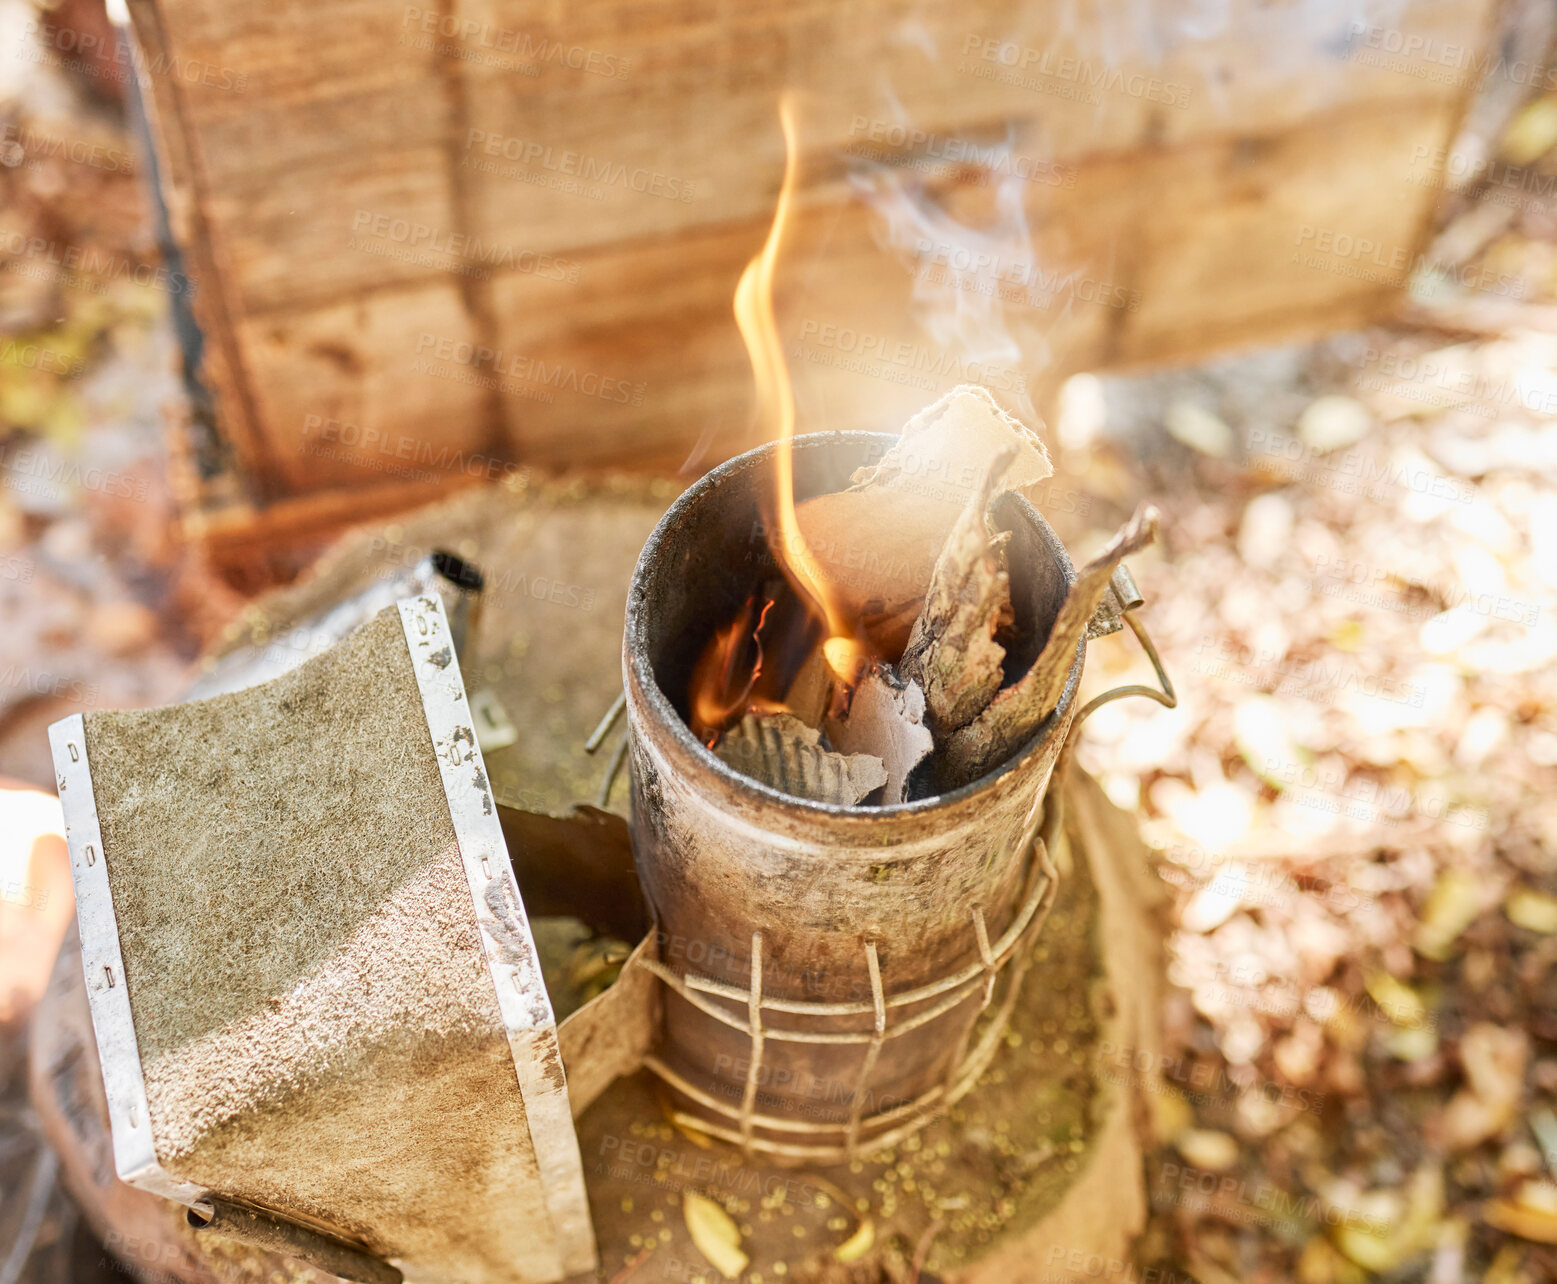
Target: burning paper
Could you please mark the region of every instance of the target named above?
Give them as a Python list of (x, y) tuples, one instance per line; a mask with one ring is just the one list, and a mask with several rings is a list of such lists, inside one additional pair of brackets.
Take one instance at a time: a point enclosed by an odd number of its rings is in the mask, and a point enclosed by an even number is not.
[(836, 753), (821, 744), (821, 733), (790, 714), (747, 714), (721, 738), (715, 752), (726, 764), (763, 783), (800, 798), (841, 805), (855, 805), (890, 780), (881, 758), (865, 753)]
[(926, 708), (925, 695), (917, 683), (898, 678), (887, 664), (876, 663), (854, 689), (846, 715), (828, 721), (828, 736), (839, 749), (857, 756), (872, 755), (870, 761), (883, 763), (885, 776), (884, 804), (900, 803), (906, 799), (911, 772), (931, 753), (935, 743), (930, 729), (923, 724)]
[[(850, 489), (792, 504), (792, 469), (778, 468), (781, 540), (773, 547), (785, 578), (760, 585), (730, 626), (720, 630), (696, 669), (691, 702), (694, 729), (728, 765), (796, 796), (849, 805), (901, 803), (930, 787), (959, 785), (999, 764), (1034, 732), (1056, 700), (1077, 644), (1118, 559), (1140, 543), (1130, 531), (1082, 576), (1061, 609), (1053, 635), (1027, 674), (1008, 672), (1008, 633), (1015, 628), (1006, 555), (1009, 533), (994, 530), (989, 511), (998, 495), (1034, 486), (1052, 471), (1037, 435), (1005, 413), (984, 390), (961, 386), (914, 418), (879, 462), (855, 471)], [(916, 769), (934, 755), (937, 779), (916, 779)], [(768, 644), (782, 635), (789, 639), (787, 656)]]
[[(773, 307), (773, 280), (796, 181), (798, 147), (788, 98), (779, 104), (787, 159), (772, 227), (738, 284), (733, 310), (752, 363), (759, 411), (775, 436), (771, 486), (762, 508), (769, 548), (784, 581), (751, 594), (734, 622), (719, 631), (696, 664), (688, 702), (692, 729), (725, 763), (798, 796), (857, 805), (867, 797), (887, 805), (908, 801), (928, 785), (971, 780), (1012, 754), (1047, 716), (1115, 563), (1150, 534), (1128, 529), (1101, 572), (1089, 566), (1063, 605), (1052, 635), (1028, 674), (1011, 673), (1007, 633), (1016, 629), (1005, 550), (1010, 534), (993, 531), (988, 511), (994, 498), (1018, 490), (1030, 497), (1053, 470), (1043, 442), (980, 387), (961, 385), (915, 416), (881, 458), (856, 469), (846, 490), (796, 500), (794, 457), (795, 403)], [(916, 769), (934, 753), (937, 782)]]

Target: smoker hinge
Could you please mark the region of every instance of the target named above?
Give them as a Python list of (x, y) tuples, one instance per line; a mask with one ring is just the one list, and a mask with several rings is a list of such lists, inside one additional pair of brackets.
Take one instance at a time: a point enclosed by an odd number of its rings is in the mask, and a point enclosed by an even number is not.
[(1115, 569), (1111, 577), (1109, 586), (1087, 626), (1086, 636), (1089, 641), (1115, 633), (1124, 628), (1123, 616), (1143, 604), (1144, 600), (1125, 564), (1121, 562)]

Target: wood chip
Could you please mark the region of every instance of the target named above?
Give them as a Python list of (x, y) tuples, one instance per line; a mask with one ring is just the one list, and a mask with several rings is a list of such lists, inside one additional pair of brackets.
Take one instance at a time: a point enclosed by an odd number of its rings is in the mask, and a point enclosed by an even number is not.
[(1059, 702), (1080, 642), (1119, 561), (1149, 543), (1156, 534), (1157, 510), (1144, 504), (1098, 554), (1080, 570), (1063, 603), (1043, 649), (1031, 669), (1017, 683), (1000, 691), (981, 715), (946, 741), (941, 768), (944, 784), (951, 788), (975, 779), (1009, 757), (1031, 736)]
[(997, 628), (1010, 619), (1009, 577), (1002, 552), (1008, 534), (995, 535), (988, 520), (988, 506), (996, 484), (1016, 455), (1013, 447), (998, 457), (950, 532), (933, 571), (922, 612), (916, 620), (898, 669), (903, 676), (920, 683), (936, 734), (943, 737), (967, 724), (988, 706), (1002, 683), (1005, 648), (994, 640)]
[(837, 753), (820, 745), (821, 733), (791, 714), (746, 713), (740, 723), (726, 731), (714, 751), (723, 762), (750, 777), (793, 796), (831, 804), (854, 805), (890, 780), (881, 758), (862, 753)]
[(917, 682), (899, 679), (888, 666), (877, 663), (866, 673), (857, 686), (846, 714), (827, 721), (828, 738), (841, 751), (859, 756), (864, 754), (885, 765), (884, 805), (905, 801), (910, 774), (932, 751), (934, 743), (930, 729), (923, 724), (926, 708), (924, 693)]

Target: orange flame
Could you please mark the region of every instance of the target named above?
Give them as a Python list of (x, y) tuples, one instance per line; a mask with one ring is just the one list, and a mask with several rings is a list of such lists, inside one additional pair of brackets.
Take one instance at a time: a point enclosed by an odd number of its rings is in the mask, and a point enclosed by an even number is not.
[(752, 691), (763, 672), (762, 630), (773, 602), (765, 602), (753, 621), (756, 598), (751, 598), (737, 620), (718, 630), (696, 665), (691, 686), (692, 702), (690, 722), (694, 733), (712, 748), (725, 726), (736, 720), (757, 701)]
[(821, 646), (829, 667), (846, 683), (853, 684), (869, 656), (856, 637), (856, 622), (808, 546), (796, 516), (792, 443), (796, 419), (794, 394), (778, 332), (773, 305), (773, 285), (783, 234), (791, 212), (799, 166), (799, 153), (791, 94), (780, 97), (779, 113), (786, 146), (785, 167), (774, 218), (762, 250), (746, 265), (734, 297), (735, 317), (752, 364), (759, 413), (770, 424), (779, 448), (774, 453), (777, 541), (770, 535), (771, 548), (786, 578), (818, 618), (825, 620), (828, 636)]

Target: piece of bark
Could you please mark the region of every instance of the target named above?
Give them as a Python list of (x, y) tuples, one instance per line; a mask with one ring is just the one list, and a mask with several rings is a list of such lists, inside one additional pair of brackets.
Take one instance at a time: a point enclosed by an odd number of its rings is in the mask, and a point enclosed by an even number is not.
[(723, 735), (714, 752), (725, 764), (767, 785), (800, 798), (841, 805), (853, 805), (889, 781), (882, 759), (863, 753), (837, 753), (820, 745), (821, 733), (791, 714), (747, 714)]
[(1081, 568), (1060, 609), (1043, 649), (1032, 667), (1018, 682), (1000, 692), (976, 719), (949, 738), (943, 746), (940, 767), (943, 783), (952, 788), (975, 779), (1006, 759), (1035, 732), (1059, 701), (1079, 644), (1117, 565), (1123, 558), (1150, 543), (1156, 534), (1157, 509), (1144, 504), (1095, 557)]
[(875, 489), (934, 497), (960, 511), (981, 486), (998, 460), (1009, 454), (994, 478), (994, 494), (1020, 489), (1033, 499), (1032, 488), (1053, 474), (1052, 463), (1039, 436), (1001, 408), (988, 391), (975, 385), (959, 385), (906, 423), (898, 441), (877, 464), (860, 468), (852, 476), (855, 491)]
[(922, 689), (936, 734), (943, 737), (967, 724), (988, 706), (1002, 683), (1005, 648), (995, 640), (995, 632), (1010, 616), (1009, 578), (1003, 551), (1010, 534), (992, 532), (987, 509), (995, 487), (1017, 452), (1010, 447), (993, 462), (984, 481), (968, 502), (948, 536), (933, 571), (922, 612), (915, 623), (898, 668), (903, 676), (917, 681)]
[(874, 663), (857, 685), (845, 715), (828, 719), (827, 737), (841, 752), (870, 755), (885, 765), (884, 805), (904, 801), (911, 772), (929, 755), (934, 746), (932, 734), (924, 724), (926, 708), (924, 693), (917, 682), (899, 679), (888, 666)]

